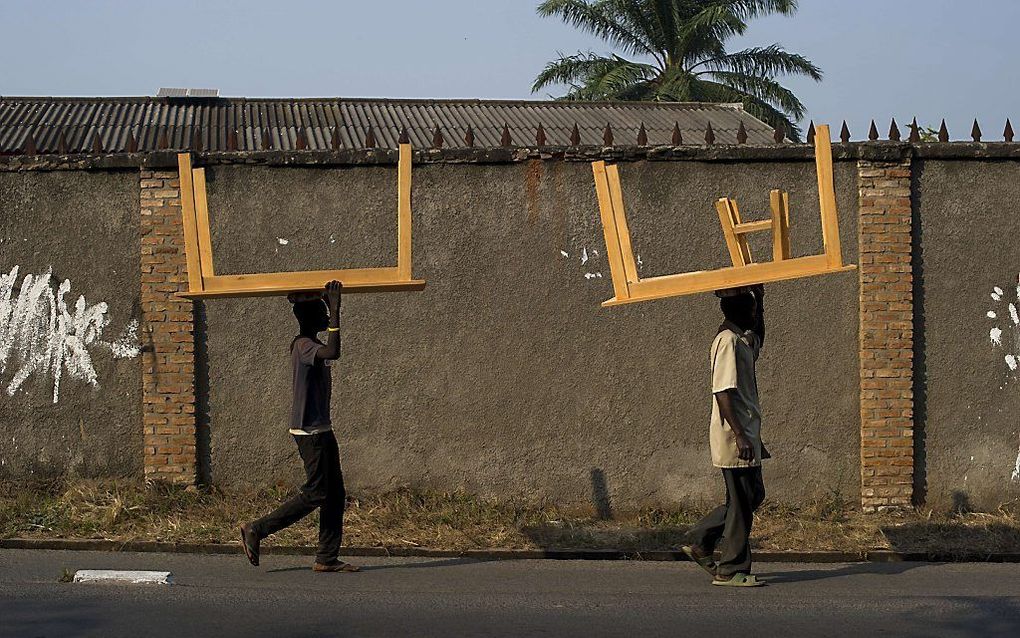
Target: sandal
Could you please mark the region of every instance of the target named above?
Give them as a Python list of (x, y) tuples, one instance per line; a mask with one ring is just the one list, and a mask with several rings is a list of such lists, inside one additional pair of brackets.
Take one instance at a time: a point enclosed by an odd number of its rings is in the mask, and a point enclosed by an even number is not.
[(690, 559), (715, 578), (716, 575), (716, 563), (711, 555), (704, 555), (697, 552), (694, 546), (686, 545), (681, 547), (681, 551)]
[(728, 578), (717, 575), (711, 584), (718, 586), (731, 587), (757, 587), (766, 585), (766, 581), (757, 579), (756, 575), (738, 572)]

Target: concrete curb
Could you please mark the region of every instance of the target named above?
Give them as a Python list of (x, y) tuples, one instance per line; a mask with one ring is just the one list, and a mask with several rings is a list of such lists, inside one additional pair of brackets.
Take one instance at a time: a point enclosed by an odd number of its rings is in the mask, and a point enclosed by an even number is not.
[[(631, 551), (607, 549), (502, 549), (446, 550), (414, 547), (345, 547), (341, 552), (343, 556), (461, 558), (479, 560), (631, 560), (654, 561), (688, 561), (681, 551)], [(969, 562), (1020, 563), (1020, 553), (1000, 553), (982, 554), (961, 552), (956, 554), (921, 552), (900, 552), (885, 549), (859, 552), (823, 551), (754, 551), (754, 560), (761, 562), (837, 563), (883, 562)], [(150, 541), (124, 541), (77, 539), (32, 539), (10, 538), (0, 540), (0, 549), (15, 549), (186, 553), (199, 554), (240, 554), (241, 550), (239, 544), (205, 543), (170, 543)], [(266, 555), (315, 555), (315, 546), (266, 546), (261, 552)]]

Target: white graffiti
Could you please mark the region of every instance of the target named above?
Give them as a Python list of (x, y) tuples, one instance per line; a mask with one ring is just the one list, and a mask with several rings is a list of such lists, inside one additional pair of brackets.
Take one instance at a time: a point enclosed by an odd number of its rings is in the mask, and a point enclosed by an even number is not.
[[(1018, 283), (1015, 287), (1016, 297), (1009, 299), (1007, 293), (997, 285), (989, 295), (999, 308), (988, 310), (985, 315), (990, 319), (997, 320), (995, 325), (990, 328), (988, 334), (991, 345), (1001, 353), (1002, 361), (1011, 373), (1017, 372), (1020, 367), (1020, 313), (1017, 308), (1020, 303), (1020, 277), (1018, 277)], [(1003, 339), (1004, 335), (1009, 335), (1012, 339)]]
[(97, 347), (109, 350), (114, 358), (132, 358), (139, 355), (138, 320), (131, 320), (116, 341), (103, 341), (103, 332), (109, 326), (108, 306), (104, 301), (89, 305), (84, 295), (80, 295), (71, 309), (65, 300), (71, 289), (70, 280), (65, 279), (56, 286), (51, 269), (41, 274), (26, 274), (16, 295), (15, 288), (19, 274), (19, 266), (15, 266), (5, 275), (0, 274), (0, 381), (10, 375), (5, 392), (13, 397), (32, 375), (52, 377), (53, 385), (52, 401), (58, 403), (61, 380), (64, 375), (97, 387), (98, 379), (90, 350)]

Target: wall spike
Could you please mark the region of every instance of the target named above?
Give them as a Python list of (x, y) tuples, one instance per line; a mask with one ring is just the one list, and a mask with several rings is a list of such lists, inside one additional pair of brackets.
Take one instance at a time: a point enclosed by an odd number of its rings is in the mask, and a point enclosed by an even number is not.
[(65, 132), (62, 128), (59, 133), (58, 140), (58, 152), (61, 154), (69, 154), (69, 146)]
[(340, 126), (333, 127), (331, 138), (331, 146), (332, 150), (338, 150), (342, 147), (340, 132)]
[(398, 144), (409, 144), (410, 142), (409, 133), (407, 129), (406, 125), (401, 128), (398, 137)]
[(475, 142), (475, 138), (472, 127), (469, 126), (466, 131), (464, 141), (467, 147), (473, 147)]
[(536, 144), (541, 147), (542, 146), (546, 146), (547, 142), (546, 134), (543, 127), (540, 122), (536, 131)]
[(915, 116), (909, 126), (910, 130), (908, 140), (912, 143), (919, 143), (921, 139), (919, 131), (919, 127)]
[(938, 132), (938, 142), (949, 142), (950, 140), (949, 133), (944, 119), (942, 119), (939, 131)]
[(512, 145), (512, 138), (508, 126), (505, 122), (502, 132), (500, 142), (501, 146), (508, 147)]
[(1013, 142), (1014, 134), (1009, 118), (1007, 118), (1006, 123), (1003, 134), (1005, 142)]
[(705, 139), (706, 143), (710, 145), (715, 143), (715, 135), (711, 125), (711, 122), (709, 121), (706, 128)]
[(895, 118), (892, 118), (889, 132), (888, 136), (890, 141), (901, 141), (901, 136)]
[(640, 125), (637, 136), (637, 146), (648, 146), (648, 139), (646, 130), (642, 121)]
[(571, 146), (576, 146), (580, 145), (580, 135), (578, 126), (575, 121), (572, 129), (569, 140)]
[(745, 144), (748, 138), (745, 126), (744, 125), (742, 120), (739, 124), (736, 136), (737, 142), (739, 144)]
[(842, 122), (842, 126), (840, 134), (840, 139), (843, 144), (849, 143), (851, 136), (848, 126), (845, 120)]
[(607, 122), (606, 126), (603, 133), (603, 139), (605, 146), (613, 146), (614, 138), (610, 123)]
[(816, 133), (814, 125), (813, 120), (809, 122), (809, 127), (807, 133), (806, 140), (808, 144), (813, 144), (815, 137)]
[(981, 137), (982, 133), (978, 123), (977, 119), (975, 119), (972, 129), (971, 135), (974, 142), (981, 142)]
[(674, 146), (678, 146), (683, 144), (683, 140), (681, 131), (677, 121), (674, 125), (672, 133), (671, 142)]
[(874, 120), (872, 120), (871, 123), (868, 136), (869, 141), (877, 141), (879, 138), (879, 133), (876, 124)]
[(785, 126), (784, 122), (780, 122), (774, 129), (773, 139), (777, 144), (781, 144), (786, 137)]
[(432, 148), (437, 149), (441, 149), (445, 141), (438, 124), (434, 130), (431, 143), (432, 143)]
[(364, 144), (365, 148), (376, 148), (377, 143), (373, 127), (369, 124), (364, 140)]

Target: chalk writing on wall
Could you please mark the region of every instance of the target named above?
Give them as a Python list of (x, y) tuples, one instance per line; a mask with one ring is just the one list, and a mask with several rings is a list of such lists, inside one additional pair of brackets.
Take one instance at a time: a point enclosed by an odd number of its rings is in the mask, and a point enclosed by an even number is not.
[(19, 275), (19, 266), (15, 266), (6, 274), (0, 274), (0, 384), (5, 384), (7, 396), (14, 396), (33, 375), (52, 379), (52, 401), (57, 404), (63, 376), (98, 387), (99, 381), (93, 362), (93, 352), (102, 349), (109, 351), (114, 358), (133, 358), (139, 355), (138, 322), (133, 319), (126, 325), (119, 337), (112, 341), (103, 340), (104, 332), (109, 325), (108, 306), (104, 301), (89, 305), (84, 294), (79, 296), (71, 307), (66, 299), (71, 291), (71, 282), (67, 278), (58, 283), (52, 276), (52, 268), (41, 274), (25, 274), (16, 295), (15, 290)]

